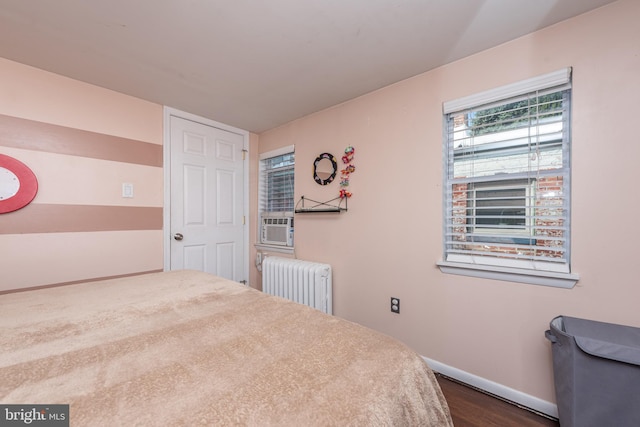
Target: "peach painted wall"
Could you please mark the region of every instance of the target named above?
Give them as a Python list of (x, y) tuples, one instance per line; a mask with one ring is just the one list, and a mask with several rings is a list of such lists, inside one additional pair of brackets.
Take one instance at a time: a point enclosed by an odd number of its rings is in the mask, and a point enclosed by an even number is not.
[[(52, 151), (41, 144), (37, 149), (24, 148), (12, 141), (0, 141), (0, 153), (17, 158), (33, 170), (39, 181), (39, 191), (32, 204), (20, 210), (0, 216), (0, 290), (37, 286), (163, 269), (161, 220), (163, 201), (163, 177), (161, 164), (150, 165), (134, 161), (114, 161)], [(0, 115), (7, 116), (9, 121), (17, 118), (59, 126), (66, 132), (88, 131), (105, 141), (102, 146), (108, 148), (109, 141), (130, 141), (130, 146), (143, 147), (148, 152), (162, 154), (162, 106), (0, 58)], [(159, 215), (160, 228), (156, 219), (150, 220), (156, 225), (139, 229), (99, 230), (105, 221), (98, 218), (72, 218), (69, 222), (78, 221), (97, 230), (57, 232), (53, 227), (45, 232), (32, 232), (13, 234), (8, 224), (10, 219), (15, 223), (37, 209), (71, 212), (82, 211), (77, 207), (104, 207), (104, 212), (137, 212), (136, 208)], [(134, 183), (134, 199), (123, 199), (121, 195), (123, 182)], [(118, 218), (117, 222), (127, 227), (127, 218)]]
[(248, 260), (249, 264), (249, 286), (260, 289), (261, 283), (261, 279), (253, 263), (256, 258), (257, 251), (254, 244), (257, 240), (257, 231), (258, 229), (256, 216), (258, 195), (259, 167), (259, 136), (254, 133), (249, 133), (249, 209), (250, 213), (249, 218), (249, 240), (250, 244), (248, 250), (249, 256)]
[[(550, 345), (543, 335), (553, 317), (560, 314), (640, 326), (638, 304), (640, 293), (634, 269), (640, 232), (633, 222), (640, 205), (636, 187), (640, 144), (633, 135), (633, 125), (640, 114), (640, 25), (640, 1), (624, 0), (301, 119), (259, 135), (260, 152), (291, 144), (296, 146), (296, 195), (325, 201), (339, 194), (338, 180), (326, 187), (317, 186), (310, 175), (315, 156), (326, 151), (339, 156), (348, 144), (356, 148), (348, 213), (296, 215), (296, 257), (330, 263), (334, 269), (334, 313), (397, 337), (431, 359), (549, 402), (555, 402)], [(569, 66), (573, 67), (572, 271), (581, 276), (576, 288), (569, 290), (441, 274), (435, 263), (442, 257), (442, 102), (557, 70)], [(390, 296), (401, 298), (401, 315), (389, 313)]]

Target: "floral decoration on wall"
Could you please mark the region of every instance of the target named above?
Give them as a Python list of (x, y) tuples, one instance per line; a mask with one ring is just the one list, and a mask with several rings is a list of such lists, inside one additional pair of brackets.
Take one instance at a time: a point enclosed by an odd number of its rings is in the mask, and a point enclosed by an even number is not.
[(343, 163), (346, 165), (344, 169), (341, 170), (341, 176), (340, 187), (341, 187), (339, 195), (340, 198), (350, 198), (353, 194), (347, 190), (349, 183), (350, 176), (356, 169), (352, 163), (354, 156), (355, 150), (353, 146), (349, 146), (345, 148), (344, 155), (342, 158)]

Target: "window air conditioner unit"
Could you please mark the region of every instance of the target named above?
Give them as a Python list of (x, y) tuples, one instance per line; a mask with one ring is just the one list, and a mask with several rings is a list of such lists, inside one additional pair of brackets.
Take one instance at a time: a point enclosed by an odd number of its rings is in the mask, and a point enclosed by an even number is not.
[(261, 243), (264, 244), (293, 247), (293, 215), (281, 213), (264, 213), (261, 218)]

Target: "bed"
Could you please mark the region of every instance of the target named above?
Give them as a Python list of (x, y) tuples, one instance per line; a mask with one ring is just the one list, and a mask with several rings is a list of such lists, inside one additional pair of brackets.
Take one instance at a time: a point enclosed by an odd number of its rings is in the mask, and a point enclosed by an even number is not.
[(0, 404), (69, 404), (71, 426), (157, 425), (338, 426), (453, 426), (447, 405), (433, 373), (418, 354), (395, 339), (356, 324), (207, 273), (186, 270), (151, 274), (0, 295)]

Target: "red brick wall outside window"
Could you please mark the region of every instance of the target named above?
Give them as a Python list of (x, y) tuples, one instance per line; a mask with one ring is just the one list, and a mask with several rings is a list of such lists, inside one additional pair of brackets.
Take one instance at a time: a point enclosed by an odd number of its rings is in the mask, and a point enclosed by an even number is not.
[(513, 254), (518, 254), (528, 256), (544, 256), (554, 258), (563, 258), (562, 243), (548, 237), (563, 238), (564, 231), (561, 229), (563, 225), (562, 214), (563, 209), (561, 196), (562, 188), (562, 177), (542, 177), (536, 180), (535, 191), (535, 213), (536, 217), (533, 237), (535, 244), (530, 249), (516, 248), (509, 246), (502, 246), (496, 243), (480, 242), (473, 242), (467, 235), (468, 226), (466, 218), (468, 206), (467, 194), (468, 184), (453, 184), (452, 210), (453, 240), (461, 243), (456, 248), (483, 252)]

